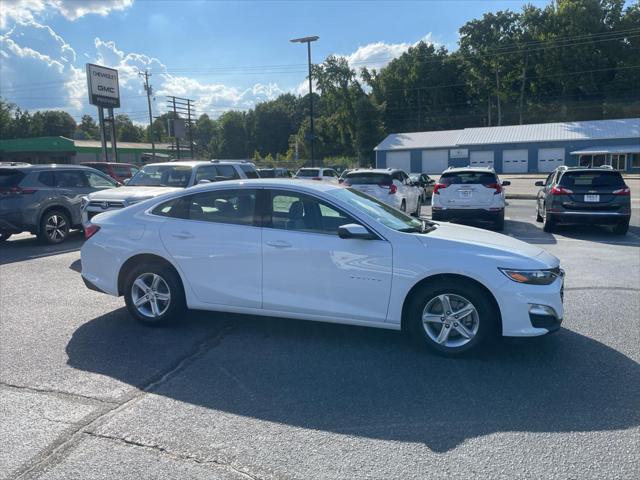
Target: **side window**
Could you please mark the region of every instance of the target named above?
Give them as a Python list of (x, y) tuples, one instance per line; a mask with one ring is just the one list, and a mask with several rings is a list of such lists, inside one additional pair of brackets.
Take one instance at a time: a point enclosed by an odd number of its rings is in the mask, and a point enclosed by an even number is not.
[(240, 178), (236, 171), (236, 170), (233, 165), (217, 165), (217, 169), (219, 173), (219, 175), (224, 177), (227, 179), (235, 179)]
[(218, 174), (215, 165), (206, 165), (198, 168), (196, 174), (195, 181), (196, 185), (200, 180), (208, 180), (212, 182), (215, 181), (215, 178)]
[[(253, 166), (249, 165), (241, 165), (240, 167), (245, 174), (248, 179), (252, 179), (259, 178), (258, 172), (256, 170)], [(274, 170), (274, 176), (278, 176), (276, 172)]]
[(83, 171), (75, 170), (60, 170), (55, 172), (55, 186), (59, 188), (84, 188), (88, 186), (88, 182), (85, 176)]
[(552, 172), (547, 178), (545, 182), (545, 185), (548, 186), (552, 183), (552, 180), (555, 174), (555, 172)]
[(254, 214), (256, 199), (256, 190), (217, 190), (197, 194), (186, 197), (188, 216), (190, 220), (241, 225), (254, 225)]
[(117, 185), (114, 182), (107, 178), (101, 175), (91, 172), (84, 172), (87, 178), (88, 183), (90, 187), (95, 188), (113, 188)]
[(41, 172), (38, 176), (38, 181), (42, 184), (50, 187), (54, 187), (55, 185), (54, 172), (52, 171), (44, 171), (46, 172)]
[(185, 199), (185, 197), (179, 197), (165, 202), (154, 208), (151, 214), (167, 217), (173, 218), (188, 219), (188, 212), (187, 208), (188, 203)]
[(355, 222), (349, 215), (313, 197), (295, 192), (273, 190), (271, 194), (271, 201), (272, 213), (271, 224), (266, 225), (272, 228), (305, 232), (337, 235), (338, 227), (346, 224)]
[(108, 166), (105, 164), (90, 164), (92, 165), (87, 165), (104, 173), (107, 173), (108, 175)]
[(138, 171), (133, 168), (131, 168), (127, 166), (113, 166), (113, 172), (120, 178), (130, 178), (131, 176), (137, 172)]

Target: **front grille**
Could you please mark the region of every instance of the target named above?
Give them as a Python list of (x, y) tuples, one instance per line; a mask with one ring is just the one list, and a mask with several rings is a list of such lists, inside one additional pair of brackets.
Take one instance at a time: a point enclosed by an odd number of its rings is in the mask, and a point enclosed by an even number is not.
[(125, 206), (124, 202), (118, 201), (103, 201), (105, 202), (97, 201), (91, 201), (88, 206), (88, 207), (96, 209), (100, 209), (104, 210), (113, 209), (124, 208)]

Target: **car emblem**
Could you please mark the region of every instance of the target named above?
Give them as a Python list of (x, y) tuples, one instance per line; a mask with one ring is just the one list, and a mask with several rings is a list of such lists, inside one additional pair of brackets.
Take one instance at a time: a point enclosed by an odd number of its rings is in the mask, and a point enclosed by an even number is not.
[(109, 205), (108, 202), (102, 202), (101, 204), (101, 208), (105, 210), (108, 209)]

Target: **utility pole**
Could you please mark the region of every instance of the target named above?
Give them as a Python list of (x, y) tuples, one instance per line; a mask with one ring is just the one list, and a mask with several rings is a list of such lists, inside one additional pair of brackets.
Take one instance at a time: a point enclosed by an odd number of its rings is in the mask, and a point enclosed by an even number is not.
[[(178, 160), (181, 158), (181, 153), (180, 138), (188, 137), (190, 154), (192, 159), (194, 154), (193, 133), (192, 129), (195, 122), (195, 107), (194, 100), (190, 99), (173, 96), (167, 96), (167, 107), (173, 112), (174, 116), (170, 121), (174, 125), (172, 137), (175, 139), (175, 148)], [(180, 130), (176, 132), (176, 127), (179, 123), (178, 120), (184, 120), (184, 123), (180, 123)]]
[(314, 123), (313, 106), (312, 83), (311, 45), (311, 42), (317, 41), (320, 38), (317, 36), (311, 36), (289, 40), (293, 43), (306, 43), (308, 52), (308, 68), (309, 88), (310, 110), (310, 142), (311, 166), (315, 167), (314, 144)]
[(149, 84), (149, 78), (151, 75), (146, 69), (145, 72), (139, 72), (139, 76), (143, 76), (145, 81), (144, 86), (147, 96), (148, 103), (149, 123), (149, 134), (151, 142), (152, 148), (152, 157), (155, 162), (155, 145), (153, 127), (153, 122), (151, 104), (152, 88)]

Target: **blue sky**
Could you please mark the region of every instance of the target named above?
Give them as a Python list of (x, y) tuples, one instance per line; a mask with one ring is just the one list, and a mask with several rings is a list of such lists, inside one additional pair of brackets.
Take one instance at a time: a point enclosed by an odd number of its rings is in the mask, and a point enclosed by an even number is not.
[(354, 67), (381, 67), (421, 39), (455, 49), (458, 28), (470, 19), (481, 17), (483, 13), (506, 9), (519, 10), (527, 2), (543, 7), (548, 1), (502, 0), (498, 1), (468, 0), (392, 2), (384, 1), (303, 1), (291, 2), (131, 0), (2, 0), (0, 11), (0, 96), (27, 109), (63, 108), (77, 119), (84, 113), (95, 115), (95, 107), (88, 105), (84, 64), (88, 62), (119, 68), (122, 99), (120, 113), (128, 113), (136, 123), (146, 121), (146, 101), (137, 71), (148, 69), (152, 72), (151, 82), (155, 89), (154, 115), (164, 111), (164, 95), (187, 96), (196, 100), (199, 112), (216, 116), (229, 108), (248, 109), (258, 101), (273, 98), (283, 92), (305, 93), (306, 47), (287, 41), (298, 36), (319, 35), (321, 40), (313, 44), (313, 60), (318, 63), (331, 54), (344, 55)]

